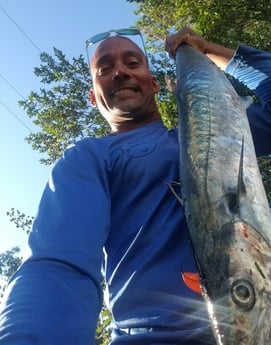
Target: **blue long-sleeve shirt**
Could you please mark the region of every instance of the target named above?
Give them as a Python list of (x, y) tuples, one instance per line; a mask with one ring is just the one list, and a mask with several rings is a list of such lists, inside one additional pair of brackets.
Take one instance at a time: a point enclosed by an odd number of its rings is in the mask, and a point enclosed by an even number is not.
[(244, 84), (253, 91), (260, 98), (261, 102), (252, 103), (247, 109), (247, 114), (250, 125), (255, 147), (256, 155), (259, 156), (265, 155), (270, 153), (270, 144), (271, 104), (271, 56), (270, 54), (257, 49), (241, 45), (240, 44), (234, 55), (227, 67), (225, 71)]
[[(213, 344), (208, 318), (201, 295), (188, 288), (181, 277), (181, 272), (196, 272), (193, 257), (188, 243), (185, 218), (182, 208), (168, 187), (168, 183), (179, 180), (178, 171), (179, 148), (177, 131), (167, 129), (162, 122), (155, 122), (125, 133), (98, 139), (87, 138), (73, 145), (54, 166), (48, 183), (45, 188), (29, 239), (30, 255), (11, 280), (1, 314), (0, 331), (0, 345), (7, 345), (63, 345), (94, 345), (95, 328), (102, 301), (101, 283), (102, 279), (101, 269), (103, 265), (108, 292), (108, 301), (117, 329), (112, 344), (165, 344), (177, 342), (187, 344)], [(271, 54), (240, 45), (226, 70), (253, 89), (263, 102), (248, 107), (248, 114), (257, 153), (263, 155), (271, 152), (271, 113), (270, 105), (271, 91)]]

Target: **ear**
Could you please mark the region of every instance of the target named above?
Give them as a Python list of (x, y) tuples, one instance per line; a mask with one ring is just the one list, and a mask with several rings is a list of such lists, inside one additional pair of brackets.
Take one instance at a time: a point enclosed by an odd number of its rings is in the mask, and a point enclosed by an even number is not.
[(89, 92), (89, 94), (90, 102), (92, 106), (96, 106), (97, 105), (95, 95), (94, 90), (91, 88)]
[(157, 81), (156, 77), (154, 76), (152, 76), (152, 81), (153, 89), (154, 93), (158, 93), (160, 90), (160, 86), (158, 82)]

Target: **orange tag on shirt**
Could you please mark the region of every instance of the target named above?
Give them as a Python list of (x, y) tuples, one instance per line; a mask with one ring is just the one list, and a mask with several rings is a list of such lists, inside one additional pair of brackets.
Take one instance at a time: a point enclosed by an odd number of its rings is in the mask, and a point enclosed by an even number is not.
[(184, 272), (182, 272), (182, 278), (186, 286), (192, 290), (197, 293), (202, 293), (202, 289), (200, 283), (200, 281), (198, 273)]

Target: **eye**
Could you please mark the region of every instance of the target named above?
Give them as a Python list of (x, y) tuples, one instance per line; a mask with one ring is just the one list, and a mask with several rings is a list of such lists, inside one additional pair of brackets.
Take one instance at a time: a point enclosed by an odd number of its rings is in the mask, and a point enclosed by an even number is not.
[(132, 57), (128, 59), (127, 59), (126, 63), (128, 67), (133, 67), (131, 68), (137, 67), (140, 63), (140, 62), (136, 57)]
[(113, 66), (111, 62), (109, 61), (104, 61), (100, 63), (97, 66), (97, 76), (101, 76), (104, 75), (108, 73), (112, 70)]
[(108, 73), (109, 73), (112, 68), (112, 66), (108, 64), (104, 64), (100, 66), (99, 67), (97, 70), (97, 75), (99, 76), (104, 75)]

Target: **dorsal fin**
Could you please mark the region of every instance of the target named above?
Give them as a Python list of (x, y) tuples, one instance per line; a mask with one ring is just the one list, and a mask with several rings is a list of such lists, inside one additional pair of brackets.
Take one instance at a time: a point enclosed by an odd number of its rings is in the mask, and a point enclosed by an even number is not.
[(238, 178), (237, 189), (236, 208), (236, 214), (237, 212), (240, 216), (240, 207), (242, 195), (246, 194), (246, 190), (244, 181), (243, 176), (243, 172), (244, 154), (244, 136), (242, 139), (242, 144), (240, 157), (239, 168)]

